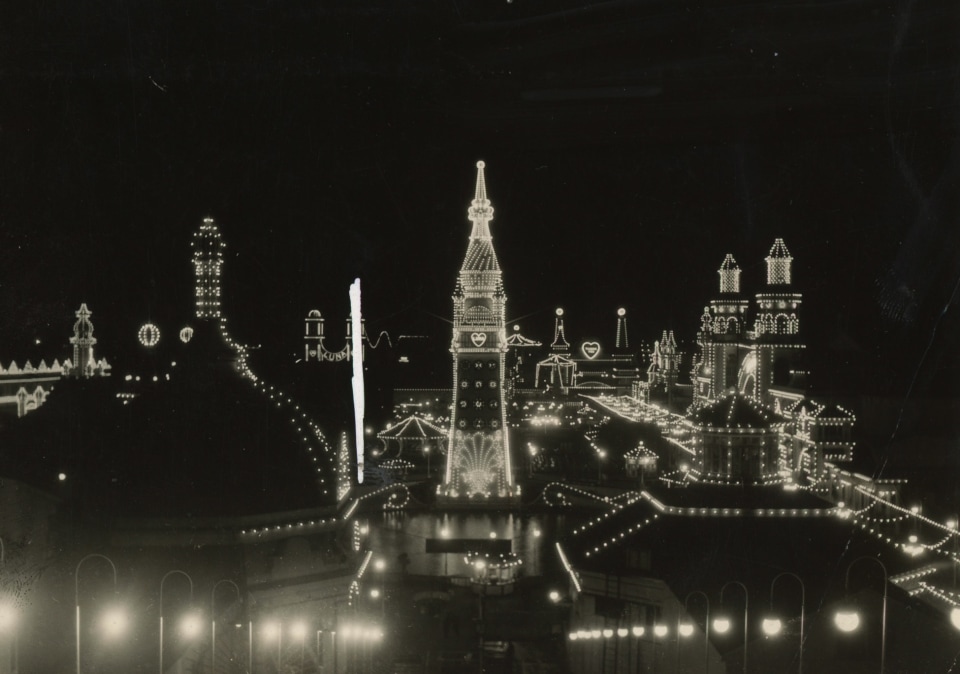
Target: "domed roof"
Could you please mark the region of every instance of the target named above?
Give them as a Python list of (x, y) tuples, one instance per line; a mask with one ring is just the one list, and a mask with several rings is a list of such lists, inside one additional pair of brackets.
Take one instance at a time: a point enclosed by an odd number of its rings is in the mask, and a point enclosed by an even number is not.
[(694, 413), (693, 418), (695, 423), (702, 427), (729, 429), (742, 428), (765, 429), (785, 422), (784, 418), (753, 400), (737, 393), (726, 396)]
[(195, 322), (193, 337), (186, 343), (170, 339), (170, 350), (151, 354), (154, 369), (148, 377), (119, 364), (111, 378), (62, 380), (46, 405), (4, 429), (0, 450), (0, 472), (46, 488), (56, 486), (60, 472), (66, 476), (63, 485), (76, 504), (90, 515), (186, 517), (191, 516), (232, 516), (319, 507), (336, 503), (335, 449), (298, 403), (246, 370), (242, 350), (233, 348), (217, 320)]

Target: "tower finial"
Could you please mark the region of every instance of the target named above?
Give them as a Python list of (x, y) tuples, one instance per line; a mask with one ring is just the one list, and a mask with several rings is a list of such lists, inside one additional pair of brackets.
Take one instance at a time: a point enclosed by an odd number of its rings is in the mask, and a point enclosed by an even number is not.
[(485, 166), (485, 162), (481, 160), (476, 163), (477, 171), (477, 176), (475, 196), (468, 211), (468, 217), (475, 225), (472, 236), (490, 237), (487, 224), (493, 217), (494, 210), (487, 196), (484, 171)]

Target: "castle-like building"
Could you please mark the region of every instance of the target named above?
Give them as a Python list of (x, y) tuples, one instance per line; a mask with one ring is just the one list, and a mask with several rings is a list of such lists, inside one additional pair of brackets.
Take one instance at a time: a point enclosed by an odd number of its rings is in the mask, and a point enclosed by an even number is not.
[(800, 331), (800, 308), (803, 296), (792, 287), (792, 257), (782, 239), (777, 238), (766, 258), (766, 287), (756, 294), (752, 303), (741, 291), (740, 269), (732, 255), (727, 254), (719, 269), (719, 293), (704, 310), (697, 338), (700, 354), (694, 361), (691, 376), (693, 387), (693, 410), (698, 409), (731, 393), (738, 392), (778, 411), (803, 399), (807, 379), (801, 358), (805, 348)]
[(453, 374), (453, 398), (447, 460), (443, 483), (437, 489), (441, 500), (469, 503), (498, 502), (517, 499), (520, 494), (512, 473), (504, 391), (506, 357), (508, 346), (505, 324), (506, 293), (489, 226), (494, 210), (487, 196), (484, 173), (484, 161), (477, 162), (476, 192), (468, 212), (472, 227), (466, 254), (459, 273), (453, 297), (453, 325), (451, 347)]

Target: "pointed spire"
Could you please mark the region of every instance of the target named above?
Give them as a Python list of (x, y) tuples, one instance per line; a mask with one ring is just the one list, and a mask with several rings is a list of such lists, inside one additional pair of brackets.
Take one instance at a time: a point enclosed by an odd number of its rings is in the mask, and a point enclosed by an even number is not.
[(554, 340), (550, 348), (555, 351), (565, 352), (569, 352), (570, 346), (565, 337), (565, 332), (563, 319), (564, 311), (562, 308), (557, 308), (555, 312), (556, 317), (555, 322)]
[(489, 239), (491, 237), (488, 224), (493, 218), (494, 210), (487, 195), (484, 172), (485, 164), (482, 160), (477, 162), (477, 178), (475, 196), (468, 211), (468, 218), (474, 224), (470, 239), (479, 238)]

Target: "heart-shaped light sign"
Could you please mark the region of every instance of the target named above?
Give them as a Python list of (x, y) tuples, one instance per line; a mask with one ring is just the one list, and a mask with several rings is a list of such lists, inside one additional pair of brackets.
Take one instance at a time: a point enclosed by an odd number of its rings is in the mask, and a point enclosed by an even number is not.
[(482, 332), (473, 332), (470, 337), (472, 342), (474, 346), (478, 348), (482, 347), (485, 343), (487, 339), (487, 334)]
[(581, 351), (588, 359), (592, 360), (599, 354), (600, 350), (600, 344), (596, 342), (591, 341), (589, 342), (584, 342), (581, 346)]

